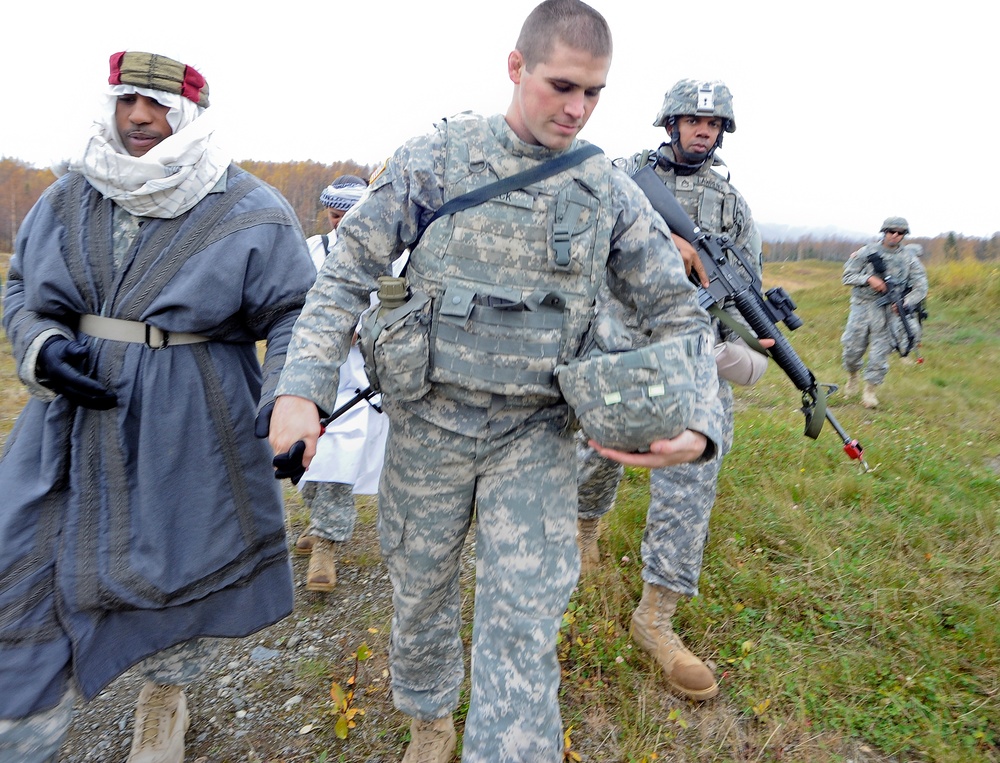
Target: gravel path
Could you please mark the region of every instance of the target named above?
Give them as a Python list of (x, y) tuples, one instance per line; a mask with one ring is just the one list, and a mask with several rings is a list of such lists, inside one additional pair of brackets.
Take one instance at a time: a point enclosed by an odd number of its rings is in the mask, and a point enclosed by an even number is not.
[[(386, 653), (391, 612), (391, 588), (385, 568), (380, 559), (372, 512), (364, 512), (352, 540), (343, 548), (336, 590), (328, 595), (308, 592), (303, 588), (308, 557), (293, 557), (297, 589), (293, 615), (247, 639), (227, 641), (217, 670), (187, 689), (191, 723), (186, 738), (186, 761), (200, 763), (332, 761), (343, 760), (380, 763), (400, 760), (407, 739), (408, 719), (393, 708), (389, 697)], [(140, 677), (128, 671), (86, 706), (81, 706), (60, 757), (61, 763), (108, 763), (126, 760), (131, 745), (133, 705), (143, 682)], [(354, 653), (365, 642), (373, 654), (357, 671), (355, 706), (365, 711), (344, 741), (332, 733), (336, 718), (329, 692), (332, 681), (345, 687), (355, 669)], [(289, 538), (297, 537), (296, 528), (290, 528)]]

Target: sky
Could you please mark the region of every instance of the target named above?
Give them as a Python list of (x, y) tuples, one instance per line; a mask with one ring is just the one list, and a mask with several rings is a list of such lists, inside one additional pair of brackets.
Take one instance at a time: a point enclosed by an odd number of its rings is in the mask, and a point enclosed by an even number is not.
[[(733, 90), (737, 132), (726, 135), (720, 152), (759, 223), (875, 235), (886, 216), (906, 216), (913, 236), (932, 237), (949, 231), (986, 238), (1000, 230), (996, 185), (1000, 178), (1000, 144), (994, 136), (1000, 119), (994, 32), (1000, 10), (980, 0), (927, 4), (889, 0), (741, 0), (715, 0), (709, 3), (656, 3), (640, 0), (591, 0), (611, 25), (615, 51), (606, 89), (582, 136), (615, 158), (660, 145), (666, 133), (651, 125), (667, 89), (680, 78), (721, 79)], [(501, 4), (440, 0), (303, 1), (237, 4), (198, 0), (100, 6), (69, 0), (8, 4), (5, 42), (0, 48), (0, 70), (5, 72), (6, 105), (0, 124), (0, 155), (44, 167), (75, 152), (85, 134), (108, 73), (108, 56), (123, 49), (167, 54), (195, 67), (208, 79), (219, 139), (236, 160), (379, 163), (407, 138), (428, 132), (439, 119), (468, 109), (487, 114), (507, 111), (512, 91), (505, 64), (523, 22), (537, 0), (506, 0)]]

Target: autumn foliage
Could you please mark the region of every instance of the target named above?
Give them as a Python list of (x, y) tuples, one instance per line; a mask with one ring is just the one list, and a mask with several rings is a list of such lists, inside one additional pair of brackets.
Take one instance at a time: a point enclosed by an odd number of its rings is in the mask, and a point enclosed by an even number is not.
[[(367, 179), (375, 168), (350, 161), (343, 161), (326, 164), (310, 161), (288, 162), (268, 162), (247, 160), (236, 163), (279, 190), (291, 204), (307, 236), (327, 232), (328, 227), (319, 200), (320, 192), (337, 177), (349, 173)], [(37, 169), (17, 159), (0, 158), (0, 252), (12, 252), (17, 229), (24, 217), (41, 194), (56, 179), (49, 169)], [(1000, 259), (1000, 232), (987, 239), (949, 233), (930, 239), (907, 239), (907, 243), (920, 243), (924, 250), (924, 262), (928, 264), (970, 259), (988, 261)], [(764, 258), (766, 262), (810, 260), (845, 261), (849, 255), (865, 242), (840, 239), (806, 237), (794, 241), (764, 242)]]
[[(353, 174), (367, 179), (375, 168), (347, 161), (324, 164), (312, 161), (298, 162), (282, 162), (238, 161), (239, 165), (279, 190), (291, 204), (307, 236), (329, 231), (318, 199), (322, 190), (340, 175)], [(12, 252), (17, 230), (27, 213), (55, 177), (50, 169), (38, 169), (20, 160), (0, 157), (0, 252)]]

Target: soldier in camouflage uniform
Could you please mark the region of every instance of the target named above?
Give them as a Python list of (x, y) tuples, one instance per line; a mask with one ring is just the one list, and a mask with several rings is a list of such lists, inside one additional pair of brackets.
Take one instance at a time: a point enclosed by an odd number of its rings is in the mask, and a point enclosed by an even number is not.
[(845, 263), (842, 280), (845, 285), (852, 287), (848, 320), (841, 338), (843, 364), (850, 377), (844, 391), (845, 396), (856, 395), (859, 389), (864, 353), (869, 352), (863, 375), (865, 383), (861, 403), (867, 408), (878, 407), (877, 387), (882, 384), (888, 370), (888, 357), (903, 342), (909, 341), (898, 321), (907, 320), (912, 327), (917, 322), (912, 315), (899, 316), (894, 305), (880, 303), (891, 287), (902, 289), (904, 306), (914, 311), (926, 297), (928, 290), (926, 271), (913, 252), (902, 246), (903, 239), (909, 232), (908, 222), (900, 216), (886, 218), (881, 228), (882, 240), (865, 246)]
[(271, 444), (280, 457), (304, 443), (303, 463), (309, 463), (319, 430), (317, 409), (330, 410), (337, 388), (337, 369), (347, 354), (356, 319), (394, 258), (409, 247), (409, 298), (379, 336), (371, 352), (391, 427), (378, 497), (380, 542), (395, 593), (390, 658), (394, 703), (413, 720), (405, 761), (450, 761), (457, 740), (452, 720), (464, 676), (459, 558), (475, 515), (477, 568), (470, 696), (463, 746), (464, 762), (562, 761), (563, 745), (558, 695), (560, 669), (555, 648), (560, 622), (580, 570), (576, 542), (576, 463), (567, 407), (553, 378), (556, 364), (573, 358), (591, 324), (597, 288), (606, 278), (614, 294), (636, 307), (642, 329), (654, 338), (687, 337), (702, 348), (695, 362), (700, 396), (687, 429), (674, 439), (654, 441), (643, 459), (662, 464), (712, 458), (721, 437), (709, 327), (667, 228), (635, 185), (600, 153), (552, 176), (427, 223), (443, 203), (584, 146), (576, 137), (598, 101), (610, 66), (612, 38), (603, 17), (579, 0), (546, 0), (528, 16), (507, 66), (514, 93), (507, 112), (486, 118), (466, 112), (444, 121), (430, 134), (405, 142), (373, 178), (368, 195), (344, 217), (338, 240), (308, 297), (289, 352), (272, 421)]
[[(694, 700), (714, 697), (719, 688), (710, 669), (686, 648), (674, 631), (670, 621), (680, 599), (696, 595), (721, 460), (731, 446), (733, 434), (733, 394), (729, 383), (752, 384), (764, 373), (767, 358), (749, 348), (731, 329), (714, 319), (713, 324), (720, 378), (719, 397), (724, 410), (723, 447), (712, 460), (650, 471), (650, 501), (641, 548), (644, 584), (642, 598), (632, 618), (632, 636), (638, 645), (657, 659), (670, 686)], [(615, 163), (630, 173), (650, 164), (699, 228), (715, 234), (727, 234), (748, 253), (751, 266), (761, 266), (761, 239), (745, 200), (729, 181), (729, 172), (716, 152), (724, 133), (736, 131), (731, 92), (724, 83), (683, 79), (670, 88), (654, 124), (665, 127), (671, 138), (654, 152), (644, 151)], [(578, 445), (580, 471), (578, 535), (585, 573), (599, 564), (597, 538), (599, 518), (612, 509), (622, 472), (620, 463), (606, 460), (582, 443)], [(621, 305), (612, 300), (605, 305), (629, 326), (634, 322)], [(733, 306), (727, 304), (726, 311), (740, 324), (746, 325)], [(686, 242), (675, 237), (679, 246), (691, 246)]]

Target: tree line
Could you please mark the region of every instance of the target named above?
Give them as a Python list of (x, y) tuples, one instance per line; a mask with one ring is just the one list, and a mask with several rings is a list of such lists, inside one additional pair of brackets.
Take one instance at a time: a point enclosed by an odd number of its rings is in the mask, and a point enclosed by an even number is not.
[[(367, 180), (375, 168), (348, 160), (326, 164), (311, 161), (293, 162), (268, 162), (248, 160), (237, 162), (240, 166), (279, 190), (292, 206), (306, 236), (328, 232), (329, 226), (319, 200), (322, 190), (340, 175), (351, 174)], [(31, 208), (48, 186), (54, 182), (56, 176), (48, 169), (38, 169), (20, 160), (0, 157), (0, 252), (12, 252), (18, 228)]]
[[(967, 259), (983, 261), (992, 261), (1000, 259), (1000, 232), (989, 238), (966, 237), (952, 232), (932, 238), (906, 237), (904, 244), (919, 244), (923, 249), (922, 261), (937, 263)], [(807, 236), (793, 241), (763, 242), (764, 262), (818, 260), (843, 262), (866, 241), (828, 238), (816, 239)]]
[[(240, 166), (279, 190), (291, 204), (307, 236), (327, 232), (328, 227), (319, 199), (321, 191), (340, 175), (351, 174), (367, 179), (375, 168), (348, 160), (326, 164), (310, 161), (284, 162), (267, 162), (249, 160), (237, 162)], [(12, 252), (18, 227), (32, 206), (55, 178), (50, 170), (35, 168), (20, 160), (0, 157), (0, 252)], [(932, 238), (907, 239), (907, 243), (918, 243), (923, 247), (925, 262), (942, 262), (970, 258), (983, 261), (1000, 259), (1000, 232), (987, 239), (963, 236), (952, 232)], [(764, 260), (773, 262), (815, 259), (842, 262), (866, 241), (805, 237), (794, 241), (763, 242)]]

